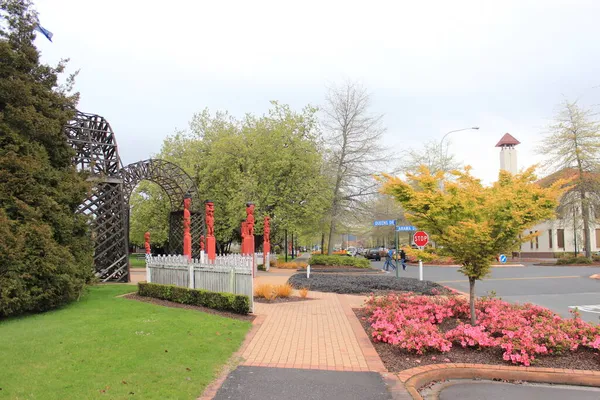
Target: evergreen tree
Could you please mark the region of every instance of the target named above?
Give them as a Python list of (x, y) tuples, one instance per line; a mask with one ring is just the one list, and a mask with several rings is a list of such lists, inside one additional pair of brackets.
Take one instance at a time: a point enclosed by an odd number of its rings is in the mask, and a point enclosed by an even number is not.
[(72, 115), (78, 96), (70, 94), (73, 81), (71, 76), (62, 87), (58, 82), (58, 76), (64, 71), (65, 61), (53, 67), (39, 63), (40, 54), (33, 43), (37, 18), (29, 0), (0, 0), (0, 314), (0, 318), (23, 313), (49, 310), (76, 299), (86, 283), (92, 279), (92, 249), (85, 217), (75, 215), (76, 208), (85, 197), (87, 186), (84, 178), (77, 173), (71, 162), (72, 153), (61, 128)]

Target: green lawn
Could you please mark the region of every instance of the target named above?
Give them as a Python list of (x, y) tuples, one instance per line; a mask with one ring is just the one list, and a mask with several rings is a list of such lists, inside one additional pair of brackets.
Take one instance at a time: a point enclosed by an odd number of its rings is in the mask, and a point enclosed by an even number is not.
[(145, 258), (139, 258), (134, 254), (130, 254), (129, 256), (129, 260), (130, 268), (144, 268), (146, 267), (146, 263)]
[(27, 399), (62, 400), (75, 399), (195, 399), (214, 378), (218, 370), (239, 347), (251, 323), (188, 310), (163, 307), (121, 298), (114, 297), (137, 289), (133, 285), (104, 285), (93, 287), (83, 299), (60, 310), (0, 322), (0, 399)]

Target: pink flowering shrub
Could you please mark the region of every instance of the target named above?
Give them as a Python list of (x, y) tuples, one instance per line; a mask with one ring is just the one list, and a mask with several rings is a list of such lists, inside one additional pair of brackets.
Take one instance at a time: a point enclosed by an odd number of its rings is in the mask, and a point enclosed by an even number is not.
[[(429, 351), (449, 352), (452, 344), (474, 348), (498, 348), (504, 350), (502, 358), (515, 364), (531, 365), (537, 355), (550, 354), (559, 354), (566, 351), (575, 351), (580, 347), (600, 350), (600, 327), (582, 321), (575, 311), (573, 319), (564, 319), (545, 308), (529, 304), (511, 304), (495, 298), (483, 298), (476, 302), (477, 325), (472, 326), (461, 321), (468, 321), (469, 313), (467, 300), (461, 297), (435, 297), (403, 293), (380, 297), (370, 296), (365, 305), (365, 310), (368, 314), (374, 340), (384, 342), (420, 354)], [(440, 324), (449, 319), (460, 321), (456, 327), (445, 332), (440, 329)]]

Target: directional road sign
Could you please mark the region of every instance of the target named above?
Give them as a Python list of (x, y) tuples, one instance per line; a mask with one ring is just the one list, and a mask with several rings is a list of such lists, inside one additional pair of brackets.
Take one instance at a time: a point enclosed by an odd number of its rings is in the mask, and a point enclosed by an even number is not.
[(415, 231), (417, 230), (416, 227), (412, 226), (396, 226), (396, 231)]
[(396, 225), (396, 220), (378, 220), (374, 221), (374, 226), (391, 226)]
[(415, 244), (420, 247), (424, 247), (428, 242), (429, 238), (427, 233), (423, 231), (417, 231), (414, 235), (413, 239)]
[(502, 263), (506, 263), (507, 259), (506, 255), (502, 254), (499, 257), (499, 261)]

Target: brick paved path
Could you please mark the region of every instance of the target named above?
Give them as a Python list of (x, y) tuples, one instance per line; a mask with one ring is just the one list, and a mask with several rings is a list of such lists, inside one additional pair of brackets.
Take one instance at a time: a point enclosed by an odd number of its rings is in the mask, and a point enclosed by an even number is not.
[(255, 313), (263, 317), (259, 322), (259, 327), (241, 355), (246, 360), (243, 365), (271, 367), (322, 369), (345, 371), (372, 371), (383, 372), (385, 369), (360, 324), (352, 312), (351, 304), (360, 304), (362, 299), (348, 299), (349, 296), (331, 293), (309, 292), (310, 300), (290, 303), (268, 304), (255, 303)]

